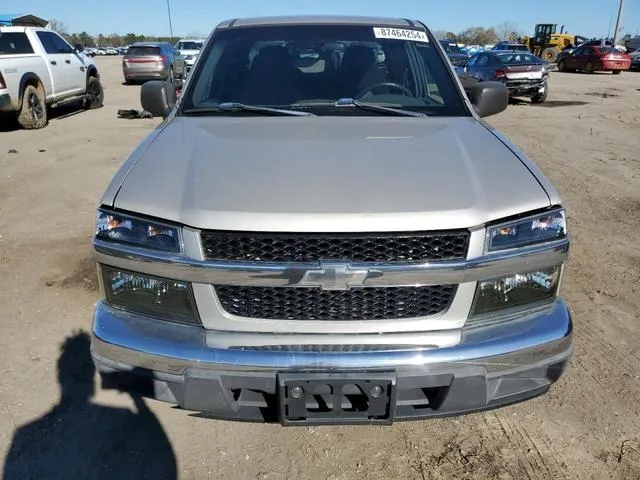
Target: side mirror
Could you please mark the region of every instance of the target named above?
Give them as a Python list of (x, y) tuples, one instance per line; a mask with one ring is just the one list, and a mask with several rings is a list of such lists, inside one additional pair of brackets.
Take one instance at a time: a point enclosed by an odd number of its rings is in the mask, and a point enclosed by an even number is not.
[(177, 98), (175, 85), (172, 82), (155, 80), (147, 82), (142, 85), (140, 94), (141, 100), (141, 104), (144, 110), (150, 112), (153, 116), (165, 118), (168, 116), (176, 103)]
[(471, 103), (473, 104), (478, 114), (482, 117), (490, 116), (505, 111), (508, 105), (509, 97), (507, 87), (499, 82), (478, 82), (471, 86), (469, 95)]
[(83, 46), (79, 44), (75, 44), (74, 47), (75, 52), (80, 53), (84, 51), (84, 47)]

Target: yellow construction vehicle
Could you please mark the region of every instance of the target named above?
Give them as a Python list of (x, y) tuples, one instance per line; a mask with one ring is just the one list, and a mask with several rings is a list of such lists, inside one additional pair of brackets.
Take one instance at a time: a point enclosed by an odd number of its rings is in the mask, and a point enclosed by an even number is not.
[(557, 24), (537, 24), (535, 27), (535, 32), (533, 37), (524, 37), (523, 42), (533, 54), (539, 57), (544, 61), (549, 62), (555, 62), (559, 53), (564, 49), (571, 46), (575, 46), (586, 41), (585, 37), (570, 34), (564, 31), (564, 24), (561, 28), (559, 33), (557, 33)]

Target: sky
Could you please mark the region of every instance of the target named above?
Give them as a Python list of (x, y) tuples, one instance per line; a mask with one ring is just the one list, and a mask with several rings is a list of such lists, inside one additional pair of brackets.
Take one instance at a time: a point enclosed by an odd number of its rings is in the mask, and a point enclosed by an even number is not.
[[(532, 33), (536, 23), (551, 23), (564, 24), (569, 32), (588, 37), (603, 37), (614, 30), (619, 0), (587, 0), (568, 2), (553, 0), (522, 1), (502, 0), (257, 0), (169, 0), (174, 36), (183, 36), (197, 32), (207, 36), (221, 20), (238, 17), (292, 14), (346, 14), (401, 17), (421, 20), (432, 30), (445, 30), (457, 33), (471, 26), (491, 27), (506, 21), (516, 22), (521, 32)], [(166, 0), (110, 0), (106, 2), (86, 2), (79, 0), (0, 0), (0, 13), (26, 13), (63, 22), (71, 33), (85, 31), (92, 35), (132, 33), (167, 37), (170, 32)], [(622, 23), (625, 33), (640, 34), (640, 0), (626, 0)]]

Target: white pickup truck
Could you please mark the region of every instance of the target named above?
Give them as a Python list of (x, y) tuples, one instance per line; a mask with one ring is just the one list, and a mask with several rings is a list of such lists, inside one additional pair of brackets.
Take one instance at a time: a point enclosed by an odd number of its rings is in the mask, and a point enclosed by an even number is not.
[(81, 46), (73, 47), (58, 34), (50, 30), (32, 27), (0, 27), (0, 112), (14, 112), (18, 122), (23, 128), (30, 129), (43, 128), (47, 123), (47, 109), (65, 102), (82, 98), (86, 109), (102, 107), (104, 94), (97, 67), (92, 59), (83, 54)]

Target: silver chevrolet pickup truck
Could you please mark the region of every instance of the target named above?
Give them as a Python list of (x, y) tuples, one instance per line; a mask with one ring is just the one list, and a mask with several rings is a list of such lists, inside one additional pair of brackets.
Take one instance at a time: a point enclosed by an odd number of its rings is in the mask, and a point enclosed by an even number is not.
[(565, 211), (558, 193), (535, 164), (482, 118), (507, 109), (508, 94), (503, 83), (478, 82), (465, 91), (439, 42), (422, 22), (403, 19), (307, 16), (236, 19), (219, 24), (207, 41), (180, 95), (162, 80), (146, 83), (140, 92), (143, 108), (165, 119), (122, 164), (100, 201), (93, 244), (103, 292), (93, 318), (92, 353), (105, 387), (134, 392), (215, 418), (279, 422), (283, 425), (389, 423), (394, 421), (454, 415), (499, 407), (542, 395), (562, 374), (572, 353), (572, 320), (559, 291), (569, 248)]

